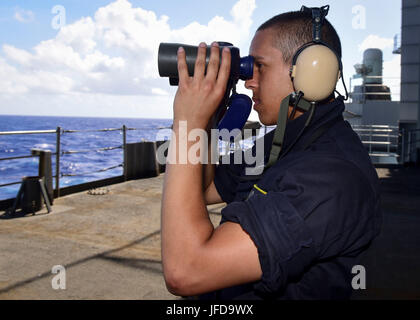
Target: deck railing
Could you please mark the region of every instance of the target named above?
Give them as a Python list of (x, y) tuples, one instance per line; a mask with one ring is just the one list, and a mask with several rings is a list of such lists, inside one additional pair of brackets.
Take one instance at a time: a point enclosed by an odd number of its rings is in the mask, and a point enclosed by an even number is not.
[[(55, 152), (50, 153), (55, 157), (55, 174), (52, 176), (55, 180), (55, 192), (58, 198), (60, 195), (60, 177), (66, 177), (85, 176), (88, 174), (104, 172), (120, 167), (124, 167), (126, 165), (125, 156), (122, 163), (118, 163), (112, 166), (87, 172), (73, 173), (63, 173), (61, 167), (61, 157), (65, 155), (77, 154), (94, 152), (109, 151), (118, 149), (122, 149), (125, 154), (127, 142), (127, 131), (143, 130), (150, 130), (171, 129), (168, 127), (146, 128), (130, 128), (124, 125), (120, 128), (91, 129), (81, 130), (65, 130), (58, 126), (55, 130), (42, 130), (20, 131), (6, 131), (0, 132), (0, 136), (13, 135), (47, 134), (56, 134)], [(109, 132), (112, 131), (122, 131), (122, 143), (121, 145), (98, 148), (94, 148), (73, 150), (62, 150), (62, 146), (61, 139), (63, 134), (83, 133), (92, 132)], [(16, 156), (0, 158), (0, 161), (9, 161), (21, 159), (25, 159), (38, 157), (38, 155), (23, 155), (21, 156)], [(23, 181), (12, 181), (0, 185), (0, 188), (19, 184)]]
[[(357, 78), (350, 78), (349, 81), (350, 102), (364, 103), (368, 100), (374, 99), (376, 100), (380, 99), (381, 101), (381, 96), (385, 96), (383, 98), (389, 97), (389, 100), (396, 101), (400, 101), (401, 96), (400, 93), (400, 77), (376, 76), (362, 76)], [(385, 87), (389, 87), (390, 92), (383, 91)], [(370, 81), (373, 82), (381, 82), (379, 83), (366, 83)]]
[[(170, 127), (146, 128), (129, 128), (124, 125), (120, 128), (95, 129), (79, 130), (65, 130), (58, 126), (55, 130), (10, 131), (0, 132), (0, 136), (7, 135), (52, 134), (56, 135), (55, 151), (50, 154), (55, 157), (55, 173), (53, 177), (55, 180), (55, 193), (58, 198), (60, 195), (60, 178), (65, 177), (84, 176), (88, 174), (104, 172), (122, 167), (124, 173), (126, 168), (127, 132), (137, 130), (149, 130), (170, 129)], [(416, 149), (416, 145), (420, 143), (420, 129), (405, 131), (404, 129), (400, 130), (397, 126), (361, 125), (353, 125), (353, 129), (359, 136), (362, 142), (366, 147), (371, 157), (394, 157), (397, 163), (402, 164), (412, 161)], [(68, 173), (62, 172), (61, 163), (61, 157), (65, 155), (86, 153), (99, 151), (105, 152), (118, 149), (123, 149), (123, 162), (114, 164), (108, 167), (96, 169), (88, 172)], [(84, 148), (76, 150), (62, 150), (61, 138), (64, 133), (68, 134), (92, 132), (109, 132), (112, 131), (122, 131), (122, 141), (121, 145), (117, 145), (99, 148)], [(26, 159), (38, 157), (38, 155), (24, 155), (20, 156), (2, 157), (0, 161), (11, 161), (21, 159)], [(0, 188), (21, 184), (22, 181), (12, 181), (0, 184)], [(263, 135), (274, 128), (262, 126), (259, 131)]]
[(362, 142), (367, 148), (371, 156), (382, 157), (388, 157), (392, 156), (399, 157), (398, 151), (399, 147), (399, 142), (402, 137), (398, 126), (378, 125), (352, 125), (353, 129), (359, 136)]

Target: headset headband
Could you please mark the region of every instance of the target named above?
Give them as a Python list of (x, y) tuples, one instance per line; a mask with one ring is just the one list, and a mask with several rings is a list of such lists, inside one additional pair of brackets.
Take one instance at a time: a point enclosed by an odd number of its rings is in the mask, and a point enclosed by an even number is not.
[(325, 20), (325, 18), (328, 14), (329, 10), (329, 5), (325, 5), (327, 6), (319, 7), (309, 8), (303, 5), (300, 11), (306, 13), (311, 14), (312, 18), (313, 28), (313, 41), (316, 42), (321, 42), (322, 40), (322, 27)]

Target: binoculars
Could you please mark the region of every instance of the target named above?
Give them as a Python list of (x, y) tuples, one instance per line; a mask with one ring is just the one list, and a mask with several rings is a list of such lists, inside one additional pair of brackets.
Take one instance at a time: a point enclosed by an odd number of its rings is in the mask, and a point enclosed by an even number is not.
[[(222, 50), (226, 47), (230, 48), (231, 56), (231, 63), (230, 76), (227, 85), (225, 95), (214, 117), (215, 121), (215, 125), (220, 130), (227, 129), (230, 133), (235, 129), (242, 130), (249, 116), (252, 106), (252, 100), (246, 95), (236, 93), (235, 87), (238, 81), (252, 79), (253, 75), (254, 58), (252, 56), (240, 57), (239, 49), (231, 44), (226, 42), (218, 42), (221, 56)], [(189, 76), (193, 76), (195, 64), (197, 56), (198, 47), (194, 46), (175, 43), (161, 43), (159, 47), (158, 58), (158, 63), (159, 75), (162, 77), (169, 77), (169, 81), (170, 85), (177, 86), (179, 82), (177, 54), (178, 48), (182, 46), (186, 54), (186, 60)], [(206, 71), (210, 58), (211, 46), (207, 46), (206, 57)], [(227, 140), (235, 139), (235, 137), (219, 137), (220, 139)], [(233, 93), (231, 97), (230, 93), (233, 88)]]
[[(176, 43), (161, 43), (159, 47), (158, 58), (158, 63), (159, 75), (162, 77), (169, 77), (170, 85), (178, 85), (179, 81), (177, 63), (177, 54), (178, 48), (182, 46), (185, 50), (186, 54), (186, 61), (188, 68), (189, 75), (193, 76), (198, 47), (196, 46), (187, 45)], [(218, 42), (220, 49), (220, 55), (225, 47), (229, 47), (231, 54), (231, 62), (230, 79), (235, 84), (239, 79), (244, 81), (253, 78), (253, 71), (254, 59), (252, 56), (240, 57), (239, 49), (228, 42)], [(206, 69), (210, 58), (211, 46), (207, 46), (206, 59)]]

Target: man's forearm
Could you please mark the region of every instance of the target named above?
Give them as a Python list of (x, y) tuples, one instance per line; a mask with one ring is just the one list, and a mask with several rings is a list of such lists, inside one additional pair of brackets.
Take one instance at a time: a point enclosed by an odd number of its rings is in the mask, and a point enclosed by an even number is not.
[[(211, 236), (214, 229), (208, 215), (203, 193), (203, 165), (200, 163), (194, 164), (187, 158), (184, 164), (180, 163), (182, 155), (179, 146), (186, 145), (187, 155), (192, 145), (196, 145), (199, 142), (187, 141), (188, 133), (192, 128), (188, 128), (184, 133), (179, 127), (179, 123), (174, 123), (174, 130), (169, 152), (169, 157), (174, 157), (169, 160), (166, 168), (162, 206), (162, 256), (164, 268), (175, 269), (187, 267), (192, 262), (197, 251)], [(209, 166), (209, 175), (213, 170)], [(200, 142), (204, 147), (204, 142), (200, 140)]]
[(207, 189), (213, 181), (215, 176), (215, 171), (216, 167), (214, 163), (212, 161), (212, 153), (213, 151), (211, 147), (211, 141), (208, 145), (208, 157), (207, 164), (203, 164), (203, 191), (207, 190)]
[[(203, 191), (206, 191), (207, 189), (213, 181), (215, 176), (215, 168), (216, 170), (215, 161), (214, 157), (218, 156), (218, 140), (214, 141), (212, 136), (211, 131), (216, 125), (218, 119), (214, 115), (209, 122), (207, 126), (206, 132), (208, 137), (207, 159), (207, 163), (203, 165)], [(212, 150), (214, 146), (215, 150)]]

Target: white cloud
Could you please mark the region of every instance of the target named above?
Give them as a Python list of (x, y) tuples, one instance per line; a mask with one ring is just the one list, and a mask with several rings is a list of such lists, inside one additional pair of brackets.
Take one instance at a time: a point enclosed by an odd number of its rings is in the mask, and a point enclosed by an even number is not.
[(392, 95), (392, 100), (400, 100), (400, 85), (401, 79), (400, 81), (401, 73), (401, 55), (394, 55), (392, 59), (388, 61), (384, 61), (383, 66), (383, 70), (384, 84), (390, 87)]
[(392, 59), (393, 60), (385, 61), (383, 64), (383, 73), (384, 77), (396, 78), (400, 78), (401, 76), (401, 55), (394, 55)]
[(362, 52), (370, 48), (377, 48), (382, 50), (393, 47), (394, 42), (393, 38), (383, 38), (376, 35), (368, 35), (360, 45), (359, 43), (359, 51)]
[(168, 95), (168, 92), (160, 88), (152, 88), (152, 93), (153, 93), (157, 95), (165, 96)]
[(32, 22), (35, 20), (35, 16), (33, 12), (29, 10), (25, 10), (20, 8), (16, 8), (15, 11), (14, 18), (18, 21), (22, 23), (27, 23)]
[(6, 45), (3, 46), (3, 50), (5, 54), (9, 59), (18, 63), (19, 64), (23, 65), (27, 65), (30, 61), (32, 57), (32, 55), (28, 52), (24, 50), (22, 50), (6, 44)]
[[(97, 10), (93, 17), (85, 17), (60, 29), (55, 38), (43, 41), (30, 50), (25, 50), (6, 44), (1, 47), (4, 54), (0, 54), (0, 94), (6, 95), (23, 94), (29, 95), (48, 94), (67, 95), (82, 94), (86, 95), (137, 96), (163, 97), (174, 91), (168, 84), (168, 80), (159, 78), (157, 67), (157, 55), (160, 42), (177, 42), (196, 45), (201, 41), (209, 42), (216, 40), (229, 41), (240, 47), (248, 44), (249, 29), (252, 23), (252, 14), (255, 8), (255, 0), (238, 0), (231, 10), (231, 20), (216, 16), (206, 23), (195, 22), (177, 29), (172, 29), (167, 16), (157, 16), (154, 12), (135, 7), (127, 0), (117, 0)], [(15, 18), (27, 21), (34, 18), (33, 13), (19, 9)]]

